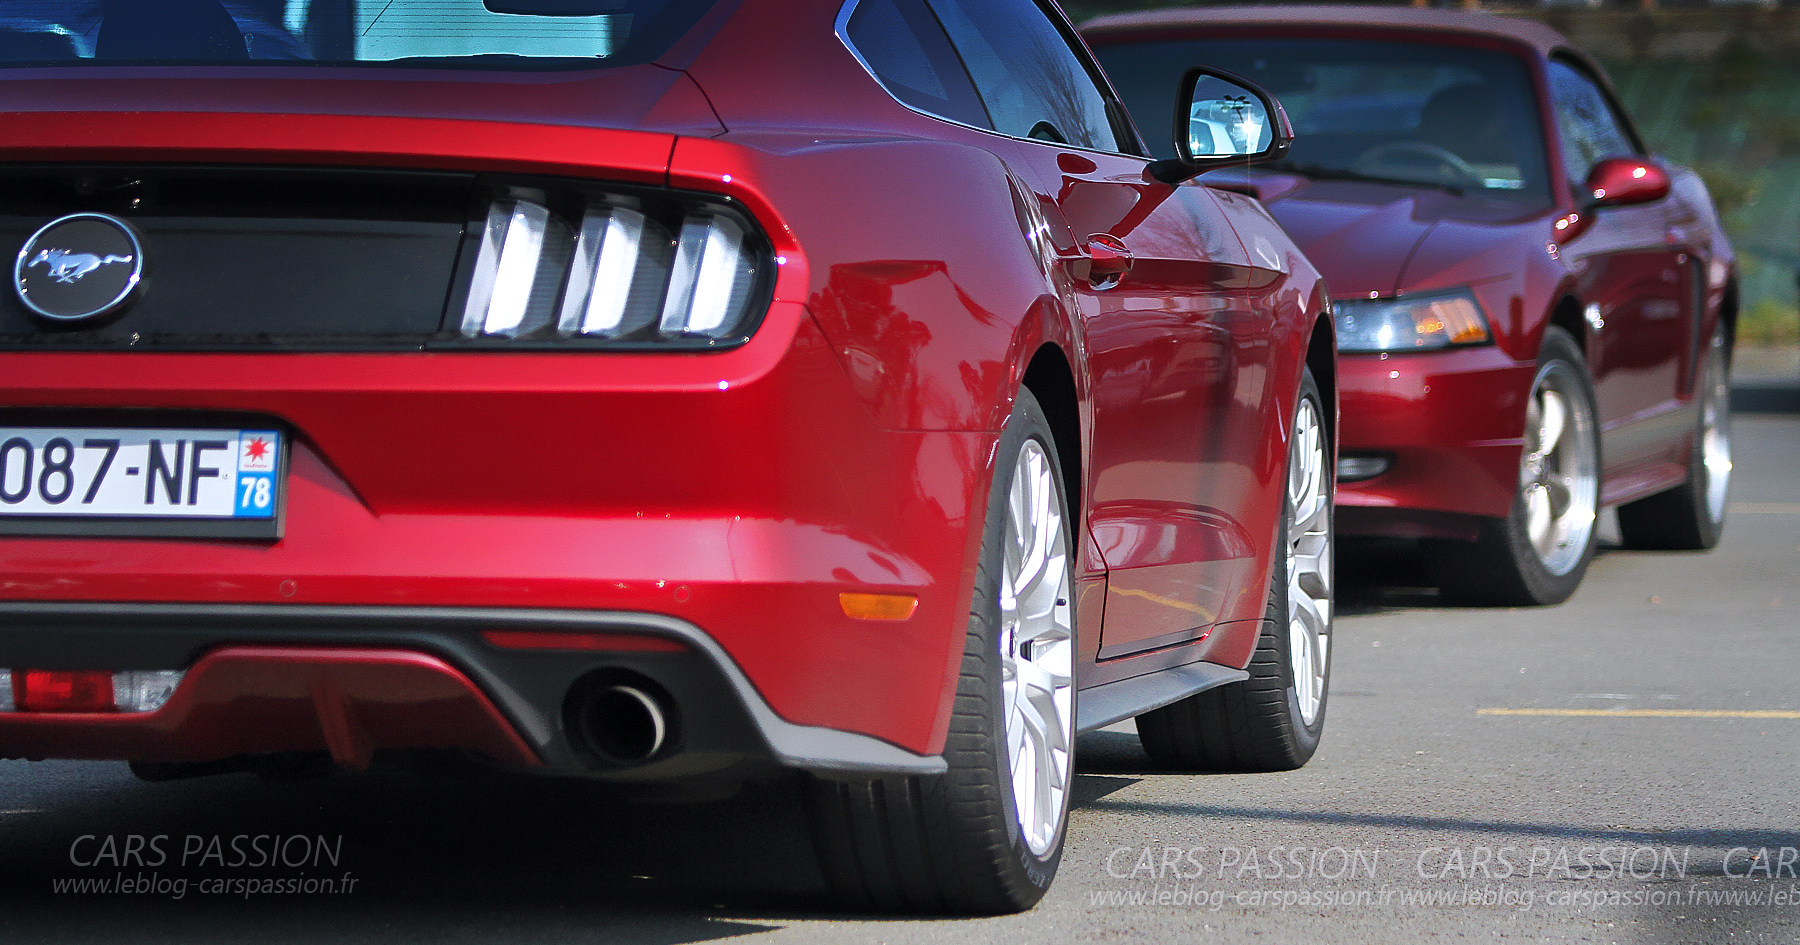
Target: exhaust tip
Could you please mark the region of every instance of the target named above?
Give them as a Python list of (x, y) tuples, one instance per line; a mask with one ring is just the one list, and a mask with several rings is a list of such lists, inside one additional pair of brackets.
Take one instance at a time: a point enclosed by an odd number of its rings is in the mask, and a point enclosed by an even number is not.
[(638, 765), (654, 759), (672, 743), (674, 732), (673, 712), (667, 696), (652, 684), (614, 679), (577, 687), (571, 696), (574, 731), (582, 746), (603, 763), (613, 766)]

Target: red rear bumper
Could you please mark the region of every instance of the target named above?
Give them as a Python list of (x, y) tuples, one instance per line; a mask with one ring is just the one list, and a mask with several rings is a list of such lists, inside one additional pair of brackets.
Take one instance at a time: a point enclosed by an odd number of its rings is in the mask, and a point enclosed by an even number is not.
[(0, 712), (0, 753), (11, 756), (186, 762), (211, 761), (241, 755), (328, 750), (339, 765), (356, 770), (367, 766), (375, 750), (395, 748), (452, 748), (473, 751), (510, 766), (538, 766), (539, 759), (490, 700), (465, 675), (435, 656), (400, 650), (261, 647), (226, 647), (209, 653), (190, 668), (170, 701), (155, 712), (115, 714), (28, 712)]
[[(0, 604), (79, 604), (310, 607), (506, 609), (644, 615), (697, 628), (784, 724), (872, 737), (925, 760), (941, 751), (966, 620), (992, 432), (882, 430), (803, 307), (777, 303), (750, 344), (722, 353), (248, 354), (0, 354), (0, 401), (26, 422), (38, 408), (59, 411), (57, 423), (80, 424), (81, 412), (129, 409), (197, 424), (210, 412), (270, 418), (293, 436), (283, 538), (277, 542), (61, 537), (0, 539)], [(27, 646), (18, 629), (0, 624), (0, 667), (173, 669), (185, 662), (120, 663), (117, 644), (102, 649), (44, 634)], [(919, 600), (912, 618), (900, 621), (854, 620), (839, 606), (841, 592), (908, 594)], [(240, 636), (194, 641), (199, 645), (307, 642), (294, 637)], [(332, 638), (332, 645), (378, 645), (379, 619), (362, 638)]]

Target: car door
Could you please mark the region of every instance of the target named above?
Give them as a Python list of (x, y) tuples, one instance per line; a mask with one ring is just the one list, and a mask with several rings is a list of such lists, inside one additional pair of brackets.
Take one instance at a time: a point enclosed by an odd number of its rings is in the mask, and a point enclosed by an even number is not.
[(1272, 282), (1276, 273), (1253, 266), (1211, 190), (1197, 185), (1170, 186), (1150, 178), (1134, 134), (1084, 50), (1035, 0), (930, 0), (981, 92), (997, 131), (1014, 136), (1018, 167), (1044, 206), (1059, 254), (1074, 276), (1091, 385), (1092, 420), (1088, 484), (1091, 531), (1107, 567), (1107, 597), (1099, 656), (1105, 658), (1193, 639), (1216, 623), (1253, 568), (1269, 536), (1245, 534), (1239, 513), (1255, 496), (1254, 464), (1262, 445), (1260, 414), (1268, 407), (1269, 317), (1253, 303), (1254, 287)]
[[(1696, 316), (1694, 270), (1678, 240), (1675, 201), (1666, 199), (1646, 204), (1600, 209), (1589, 229), (1566, 248), (1565, 257), (1575, 269), (1590, 328), (1588, 353), (1602, 425), (1602, 454), (1608, 480), (1615, 480), (1664, 457), (1690, 426), (1677, 409)], [(1583, 183), (1594, 164), (1606, 158), (1639, 155), (1643, 150), (1599, 82), (1576, 63), (1559, 59), (1549, 62), (1549, 84), (1564, 165), (1579, 199), (1586, 197)]]

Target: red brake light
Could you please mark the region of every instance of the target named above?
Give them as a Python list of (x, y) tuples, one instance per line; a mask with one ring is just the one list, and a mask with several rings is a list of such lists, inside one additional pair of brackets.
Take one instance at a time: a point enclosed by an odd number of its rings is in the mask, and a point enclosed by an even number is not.
[(14, 698), (18, 711), (71, 712), (115, 712), (113, 674), (108, 671), (70, 671), (14, 670), (13, 675)]

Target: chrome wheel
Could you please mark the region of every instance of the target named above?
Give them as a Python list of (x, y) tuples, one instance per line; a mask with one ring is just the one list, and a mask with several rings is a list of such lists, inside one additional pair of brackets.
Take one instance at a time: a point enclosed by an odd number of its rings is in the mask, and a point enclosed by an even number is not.
[(1704, 380), (1701, 435), (1702, 467), (1705, 476), (1704, 493), (1707, 514), (1714, 524), (1722, 523), (1725, 515), (1727, 494), (1732, 467), (1730, 436), (1729, 389), (1728, 370), (1724, 350), (1724, 335), (1716, 334), (1712, 340), (1706, 364), (1707, 375)]
[(1596, 522), (1598, 503), (1598, 468), (1592, 417), (1575, 366), (1557, 359), (1546, 364), (1538, 373), (1528, 406), (1524, 449), (1521, 464), (1521, 488), (1528, 542), (1546, 571), (1558, 577), (1569, 573), (1584, 559)]
[(1073, 719), (1073, 651), (1071, 574), (1062, 499), (1048, 454), (1037, 440), (1026, 440), (1015, 463), (1009, 493), (999, 598), (1003, 726), (1015, 805), (1025, 844), (1040, 857), (1053, 847), (1062, 823), (1072, 771)]
[(1331, 489), (1326, 442), (1318, 410), (1311, 399), (1301, 400), (1290, 448), (1287, 490), (1291, 516), (1286, 545), (1289, 658), (1302, 722), (1309, 726), (1316, 720), (1325, 693), (1333, 601), (1332, 592)]

